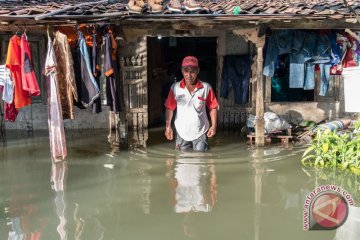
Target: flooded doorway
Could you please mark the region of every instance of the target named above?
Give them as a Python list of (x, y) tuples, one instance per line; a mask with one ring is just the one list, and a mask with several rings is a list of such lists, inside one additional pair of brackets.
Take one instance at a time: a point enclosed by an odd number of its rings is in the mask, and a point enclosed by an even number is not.
[(186, 56), (190, 55), (198, 57), (200, 68), (199, 78), (204, 81), (210, 83), (216, 93), (217, 88), (216, 84), (217, 64), (217, 37), (148, 37), (147, 41), (148, 57), (148, 93), (149, 127), (164, 126), (165, 122), (165, 111), (164, 102), (172, 83), (182, 80), (181, 65), (182, 59)]

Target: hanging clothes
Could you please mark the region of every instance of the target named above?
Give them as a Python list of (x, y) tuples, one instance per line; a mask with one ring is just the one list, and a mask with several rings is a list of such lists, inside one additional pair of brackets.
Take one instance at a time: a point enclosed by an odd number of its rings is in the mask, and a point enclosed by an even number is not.
[(292, 44), (294, 32), (293, 30), (274, 30), (272, 35), (267, 39), (267, 45), (265, 55), (263, 70), (263, 75), (271, 77), (273, 77), (276, 69), (275, 67), (278, 60), (279, 55), (280, 55), (292, 52), (291, 51)]
[(13, 122), (15, 121), (18, 114), (17, 108), (16, 110), (13, 100), (14, 94), (14, 84), (13, 79), (12, 79), (10, 70), (4, 65), (0, 65), (0, 84), (3, 88), (2, 99), (5, 103), (4, 106), (5, 120), (8, 121)]
[(80, 83), (80, 92), (81, 94), (79, 99), (85, 108), (93, 104), (94, 100), (100, 96), (100, 93), (98, 85), (93, 75), (89, 54), (86, 43), (83, 33), (79, 31), (78, 33), (79, 37), (77, 54), (78, 62), (80, 65), (81, 80)]
[(248, 102), (248, 96), (249, 86), (251, 71), (251, 60), (249, 55), (229, 55), (224, 57), (224, 63), (222, 73), (222, 79), (221, 83), (220, 96), (226, 98), (228, 97), (228, 94), (231, 88), (234, 90), (235, 103), (239, 104), (243, 104)]
[(67, 36), (58, 31), (56, 31), (54, 35), (54, 51), (57, 63), (56, 68), (57, 66), (56, 72), (57, 76), (58, 86), (61, 103), (63, 118), (66, 119), (74, 119), (74, 98), (76, 102), (78, 98), (73, 66), (74, 64), (69, 44), (67, 40)]
[[(107, 83), (105, 72), (105, 61), (106, 43), (106, 36), (104, 35), (102, 35), (101, 40), (102, 38), (101, 44), (99, 48), (99, 53), (97, 56), (97, 61), (99, 65), (100, 77), (99, 75), (101, 85), (100, 88), (100, 89), (104, 89), (106, 90), (106, 81)], [(103, 90), (102, 92), (101, 90), (101, 104), (107, 106), (107, 98), (106, 91)]]
[[(98, 62), (98, 53), (97, 34), (95, 33), (93, 34), (92, 43), (93, 43), (91, 51), (92, 63), (92, 72), (100, 92), (101, 92), (100, 77), (101, 74)], [(101, 106), (101, 95), (99, 95), (99, 97), (95, 99), (95, 100), (92, 107), (93, 107), (93, 113), (99, 113), (102, 111)]]
[(105, 49), (104, 68), (106, 79), (106, 88), (107, 106), (109, 106), (111, 111), (117, 113), (121, 111), (121, 107), (119, 103), (119, 89), (118, 72), (116, 64), (116, 53), (117, 45), (115, 40), (111, 32), (107, 32), (105, 36)]
[(57, 62), (53, 45), (53, 43), (50, 37), (48, 37), (48, 46), (44, 69), (44, 74), (46, 77), (46, 82), (48, 97), (47, 96), (48, 106), (48, 116), (49, 136), (50, 142), (51, 156), (54, 161), (60, 161), (65, 159), (67, 155), (66, 141), (63, 123), (63, 117), (60, 98), (58, 89), (57, 68)]
[(82, 97), (82, 90), (81, 88), (82, 84), (81, 65), (81, 55), (80, 50), (77, 46), (78, 44), (76, 43), (74, 48), (72, 48), (72, 55), (74, 64), (73, 66), (74, 70), (74, 74), (76, 85), (78, 100), (74, 102), (74, 105), (78, 107), (80, 109), (86, 109), (86, 108), (82, 103), (81, 101)]
[(6, 66), (11, 72), (12, 76), (14, 80), (14, 107), (17, 109), (22, 108), (26, 106), (31, 104), (31, 100), (30, 96), (27, 91), (24, 90), (22, 84), (22, 79), (21, 50), (21, 40), (19, 36), (15, 35), (14, 36), (10, 38), (9, 43), (6, 62)]
[(3, 87), (2, 100), (7, 103), (10, 104), (13, 102), (14, 88), (14, 84), (13, 79), (12, 79), (10, 70), (4, 65), (0, 65), (0, 86), (2, 86)]
[(8, 104), (9, 103), (5, 103), (5, 121), (15, 122), (16, 119), (18, 114), (18, 110), (15, 107), (14, 103)]
[(23, 90), (27, 91), (30, 97), (31, 96), (39, 96), (40, 94), (40, 90), (33, 67), (32, 58), (30, 47), (30, 45), (27, 39), (27, 36), (24, 32), (21, 37), (20, 50), (21, 48), (21, 70), (22, 84)]

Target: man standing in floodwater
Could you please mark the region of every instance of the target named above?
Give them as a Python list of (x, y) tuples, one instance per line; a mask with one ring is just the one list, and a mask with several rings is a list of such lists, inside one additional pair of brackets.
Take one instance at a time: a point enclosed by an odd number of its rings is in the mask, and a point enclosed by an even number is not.
[[(183, 59), (182, 68), (183, 79), (179, 82), (177, 82), (172, 85), (165, 103), (166, 111), (166, 124), (165, 137), (169, 140), (173, 140), (173, 130), (171, 126), (174, 110), (177, 109), (175, 120), (176, 136), (176, 144), (175, 148), (179, 150), (184, 150), (192, 147), (195, 151), (208, 151), (208, 143), (207, 138), (215, 136), (217, 125), (217, 114), (218, 102), (214, 92), (209, 84), (198, 79), (198, 75), (200, 70), (197, 58), (193, 56), (188, 56)], [(211, 120), (211, 126), (210, 126), (206, 111), (206, 107), (208, 107)]]

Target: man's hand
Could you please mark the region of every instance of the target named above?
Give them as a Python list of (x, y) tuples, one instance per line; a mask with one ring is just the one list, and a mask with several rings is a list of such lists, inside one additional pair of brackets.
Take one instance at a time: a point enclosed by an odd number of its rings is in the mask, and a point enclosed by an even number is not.
[(210, 127), (207, 133), (207, 137), (210, 137), (208, 138), (215, 136), (216, 134), (216, 127)]
[(166, 128), (165, 133), (165, 137), (169, 140), (173, 140), (173, 128), (172, 130), (171, 126), (167, 127)]

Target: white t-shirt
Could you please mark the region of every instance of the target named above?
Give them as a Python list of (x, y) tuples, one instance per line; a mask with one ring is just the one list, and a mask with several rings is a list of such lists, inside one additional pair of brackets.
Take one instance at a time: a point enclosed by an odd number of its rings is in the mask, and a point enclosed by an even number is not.
[(191, 94), (185, 85), (184, 79), (181, 81), (173, 84), (169, 92), (168, 98), (165, 103), (165, 107), (168, 109), (173, 110), (177, 109), (177, 112), (175, 120), (175, 126), (177, 131), (181, 138), (187, 141), (192, 141), (198, 138), (202, 135), (207, 131), (209, 127), (209, 123), (206, 112), (206, 105), (209, 109), (213, 109), (218, 107), (218, 103), (216, 98), (214, 92), (209, 84), (198, 79), (195, 89)]

